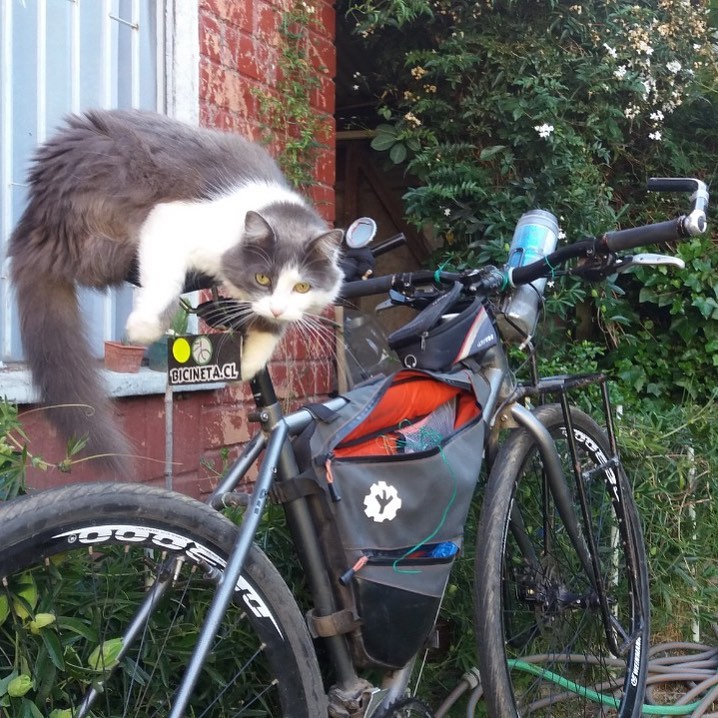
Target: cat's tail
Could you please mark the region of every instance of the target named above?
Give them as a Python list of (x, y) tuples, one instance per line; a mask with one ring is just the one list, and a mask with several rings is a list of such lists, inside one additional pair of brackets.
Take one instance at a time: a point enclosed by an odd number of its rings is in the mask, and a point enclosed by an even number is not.
[(128, 476), (131, 467), (129, 443), (115, 422), (110, 401), (106, 394), (83, 326), (74, 283), (45, 273), (39, 276), (31, 261), (20, 252), (13, 252), (12, 272), (19, 311), (21, 337), (34, 382), (43, 402), (48, 407), (47, 416), (66, 439), (87, 437), (87, 443), (83, 455), (97, 457), (97, 465), (108, 471)]

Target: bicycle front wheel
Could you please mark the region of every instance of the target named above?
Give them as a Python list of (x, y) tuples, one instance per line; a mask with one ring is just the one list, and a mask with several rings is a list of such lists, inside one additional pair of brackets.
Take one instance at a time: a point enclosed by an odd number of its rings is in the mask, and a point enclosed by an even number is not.
[(640, 715), (647, 667), (649, 640), (649, 598), (645, 550), (632, 493), (620, 465), (590, 471), (608, 462), (610, 455), (606, 434), (583, 411), (572, 410), (573, 430), (587, 506), (588, 521), (583, 519), (561, 407), (553, 405), (538, 408), (535, 413), (554, 438), (583, 536), (593, 536), (599, 580), (608, 608), (602, 611), (599, 592), (582, 565), (560, 517), (548, 485), (541, 456), (531, 435), (526, 430), (515, 430), (501, 448), (488, 481), (478, 534), (476, 564), (476, 600), (480, 669), (490, 716), (608, 716), (629, 718)]
[[(237, 526), (208, 506), (178, 494), (135, 484), (91, 484), (61, 488), (0, 505), (0, 711), (6, 717), (47, 716), (58, 718), (134, 716), (166, 716), (237, 533)], [(327, 713), (326, 700), (312, 643), (299, 609), (284, 581), (263, 553), (254, 546), (249, 555), (232, 602), (195, 688), (187, 715), (212, 717), (251, 716), (317, 718)], [(127, 632), (134, 621), (134, 638)]]

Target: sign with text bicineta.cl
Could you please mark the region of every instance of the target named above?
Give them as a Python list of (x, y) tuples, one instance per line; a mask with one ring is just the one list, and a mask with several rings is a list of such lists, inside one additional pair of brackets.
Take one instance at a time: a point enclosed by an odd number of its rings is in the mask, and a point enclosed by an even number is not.
[(237, 332), (169, 337), (168, 342), (168, 376), (170, 385), (175, 386), (236, 381), (240, 379), (240, 368), (242, 349), (242, 335)]

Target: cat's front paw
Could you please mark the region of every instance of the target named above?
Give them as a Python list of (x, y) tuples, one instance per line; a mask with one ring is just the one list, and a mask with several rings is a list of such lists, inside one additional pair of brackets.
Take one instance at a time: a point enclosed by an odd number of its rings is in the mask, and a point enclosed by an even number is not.
[(245, 338), (242, 351), (241, 370), (241, 380), (250, 380), (263, 368), (267, 365), (280, 338), (280, 335), (262, 332), (250, 331)]
[(250, 357), (243, 355), (241, 362), (241, 379), (245, 381), (251, 380), (261, 369), (265, 367), (268, 361), (269, 357), (261, 358), (255, 355)]
[(156, 316), (139, 314), (138, 312), (132, 312), (128, 318), (126, 325), (126, 334), (129, 341), (133, 343), (148, 345), (156, 341), (162, 337), (164, 333), (164, 326), (160, 318)]

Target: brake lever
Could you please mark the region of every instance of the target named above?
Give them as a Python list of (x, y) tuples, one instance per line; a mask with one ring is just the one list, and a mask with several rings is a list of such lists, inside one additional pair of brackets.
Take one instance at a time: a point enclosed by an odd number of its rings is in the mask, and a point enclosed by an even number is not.
[(620, 266), (615, 267), (615, 271), (620, 272), (625, 271), (635, 266), (673, 266), (679, 269), (685, 268), (685, 262), (678, 257), (653, 253), (639, 253), (641, 254), (630, 255), (620, 258), (621, 263)]
[(407, 306), (417, 310), (423, 309), (441, 295), (439, 291), (434, 289), (419, 291), (414, 290), (410, 295), (396, 289), (389, 290), (389, 298), (380, 303), (375, 307), (375, 311), (377, 312), (398, 306)]

